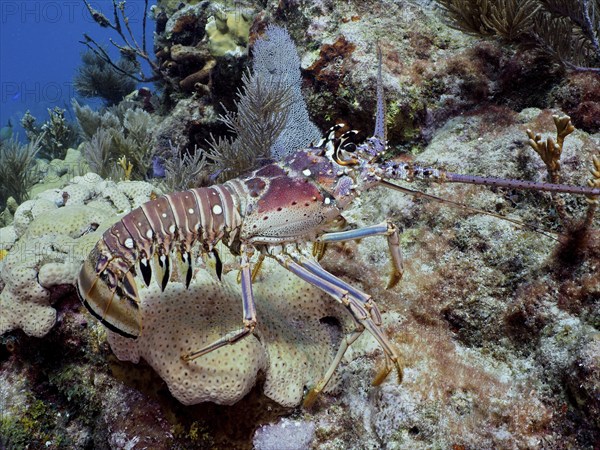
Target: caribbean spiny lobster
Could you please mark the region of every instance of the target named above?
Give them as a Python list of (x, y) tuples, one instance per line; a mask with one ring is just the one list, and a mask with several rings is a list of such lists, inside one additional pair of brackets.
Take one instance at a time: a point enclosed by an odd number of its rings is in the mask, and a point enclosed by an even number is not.
[[(356, 329), (343, 339), (331, 366), (307, 397), (305, 403), (310, 404), (329, 381), (349, 346), (366, 330), (377, 340), (385, 355), (385, 365), (372, 384), (380, 384), (394, 367), (402, 379), (402, 368), (398, 354), (382, 330), (381, 314), (372, 297), (324, 270), (317, 259), (304, 245), (313, 242), (318, 249), (328, 243), (352, 240), (372, 236), (386, 236), (393, 267), (389, 288), (402, 278), (403, 264), (397, 227), (390, 221), (360, 229), (346, 229), (342, 211), (363, 191), (380, 185), (410, 193), (414, 192), (394, 184), (388, 180), (425, 180), (482, 184), (598, 196), (600, 189), (594, 188), (469, 176), (404, 163), (384, 162), (382, 157), (386, 149), (381, 64), (378, 78), (375, 134), (360, 145), (353, 144), (354, 130), (335, 138), (339, 126), (333, 127), (326, 138), (316, 145), (295, 152), (280, 162), (271, 163), (245, 176), (218, 185), (165, 195), (147, 203), (129, 213), (107, 230), (84, 262), (78, 281), (78, 290), (84, 304), (109, 329), (131, 339), (141, 335), (140, 302), (135, 279), (138, 270), (147, 286), (153, 275), (162, 290), (169, 281), (172, 264), (176, 266), (181, 280), (190, 286), (193, 270), (192, 248), (198, 244), (202, 252), (216, 255), (218, 275), (222, 269), (215, 245), (222, 241), (238, 259), (242, 290), (243, 326), (199, 350), (182, 356), (183, 360), (192, 360), (228, 344), (232, 344), (253, 333), (257, 323), (252, 286), (253, 275), (266, 255), (302, 279), (324, 291), (347, 308), (356, 323)], [(258, 262), (251, 268), (251, 257), (259, 253)]]

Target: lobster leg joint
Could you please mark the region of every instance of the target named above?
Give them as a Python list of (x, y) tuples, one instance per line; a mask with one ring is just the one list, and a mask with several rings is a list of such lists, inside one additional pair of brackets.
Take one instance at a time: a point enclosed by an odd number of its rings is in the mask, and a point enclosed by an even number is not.
[[(284, 267), (304, 280), (327, 293), (335, 299), (346, 306), (357, 324), (357, 330), (366, 329), (376, 340), (381, 346), (386, 357), (386, 364), (378, 373), (373, 381), (374, 385), (380, 384), (395, 366), (398, 373), (398, 381), (402, 381), (402, 368), (400, 364), (400, 359), (392, 345), (384, 334), (380, 326), (381, 318), (379, 311), (371, 297), (331, 274), (321, 267), (317, 262), (292, 251), (289, 255), (280, 253), (271, 255)], [(326, 380), (327, 374), (331, 375), (340, 362), (349, 345), (347, 339), (342, 344), (333, 362), (334, 367), (329, 370), (323, 379), (325, 384), (318, 384), (316, 388), (322, 390), (328, 380)], [(313, 398), (319, 392), (314, 392), (308, 402), (314, 402)], [(353, 342), (358, 336), (351, 335), (350, 341)]]
[(387, 236), (388, 246), (392, 261), (392, 271), (390, 279), (386, 288), (390, 289), (397, 285), (402, 277), (404, 269), (403, 259), (399, 243), (399, 234), (397, 226), (391, 220), (387, 220), (379, 224), (353, 230), (338, 232), (326, 233), (316, 239), (317, 243), (341, 242), (373, 236)]
[(243, 328), (228, 333), (212, 343), (197, 351), (195, 351), (181, 356), (184, 361), (190, 361), (202, 356), (226, 345), (232, 345), (253, 333), (256, 327), (257, 322), (256, 315), (256, 310), (251, 280), (252, 276), (247, 254), (246, 252), (242, 252), (241, 261), (241, 283), (243, 310)]

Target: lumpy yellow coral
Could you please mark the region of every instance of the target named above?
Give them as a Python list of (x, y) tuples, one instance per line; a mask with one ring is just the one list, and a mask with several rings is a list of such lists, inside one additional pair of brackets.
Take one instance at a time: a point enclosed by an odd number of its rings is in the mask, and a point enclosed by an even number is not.
[(217, 13), (208, 20), (205, 28), (209, 42), (209, 49), (212, 55), (216, 57), (227, 55), (239, 55), (245, 52), (249, 37), (249, 32), (252, 21), (251, 15), (247, 13), (238, 11)]

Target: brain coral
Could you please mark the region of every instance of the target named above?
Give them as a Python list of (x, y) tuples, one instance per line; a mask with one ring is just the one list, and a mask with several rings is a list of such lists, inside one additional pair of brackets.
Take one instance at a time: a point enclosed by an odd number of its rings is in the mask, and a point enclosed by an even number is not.
[(54, 325), (56, 318), (56, 311), (50, 306), (60, 285), (73, 285), (81, 262), (77, 256), (90, 248), (88, 237), (76, 240), (64, 234), (49, 233), (22, 240), (12, 246), (1, 267), (0, 273), (4, 286), (0, 296), (0, 334), (19, 327), (28, 335), (39, 337), (44, 336)]
[[(254, 385), (259, 370), (265, 373), (264, 393), (269, 397), (284, 406), (297, 406), (302, 399), (305, 386), (310, 386), (317, 382), (329, 366), (342, 336), (350, 324), (347, 312), (331, 298), (298, 279), (278, 266), (267, 270), (254, 285), (258, 322), (254, 335), (189, 362), (183, 362), (181, 355), (199, 349), (230, 331), (240, 328), (242, 315), (241, 291), (234, 272), (223, 276), (223, 281), (219, 282), (204, 271), (199, 272), (187, 291), (182, 283), (172, 282), (163, 293), (153, 284), (148, 288), (141, 288), (143, 332), (136, 341), (109, 332), (109, 343), (119, 359), (135, 362), (142, 358), (148, 362), (166, 382), (173, 396), (186, 405), (209, 401), (221, 404), (232, 404), (240, 400)], [(333, 381), (328, 388), (333, 389), (337, 383)]]
[[(129, 210), (148, 200), (154, 188), (150, 183), (104, 181), (98, 175), (90, 173), (83, 176), (77, 176), (63, 189), (51, 189), (41, 192), (33, 199), (22, 203), (15, 212), (14, 225), (2, 229), (3, 251), (8, 251), (0, 265), (0, 334), (19, 328), (29, 335), (39, 337), (48, 333), (56, 321), (56, 310), (51, 306), (57, 286), (74, 284), (82, 261), (106, 228), (118, 218), (123, 209)], [(66, 207), (63, 198), (64, 192), (68, 193)]]

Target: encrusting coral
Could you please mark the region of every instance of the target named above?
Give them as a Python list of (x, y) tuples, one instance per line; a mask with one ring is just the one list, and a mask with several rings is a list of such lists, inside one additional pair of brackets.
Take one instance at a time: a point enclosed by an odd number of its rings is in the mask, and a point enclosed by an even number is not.
[[(224, 334), (239, 327), (242, 289), (236, 280), (236, 272), (224, 275), (221, 282), (203, 268), (197, 274), (189, 289), (179, 282), (171, 282), (163, 292), (155, 285), (141, 289), (143, 332), (135, 341), (109, 331), (109, 343), (119, 359), (137, 363), (141, 358), (148, 362), (165, 381), (171, 393), (182, 403), (188, 405), (209, 401), (221, 404), (233, 404), (241, 400), (255, 384), (259, 371), (265, 374), (264, 394), (284, 406), (297, 406), (302, 400), (305, 387), (314, 385), (325, 372), (332, 360), (341, 338), (351, 324), (345, 308), (326, 295), (278, 267), (264, 269), (254, 286), (259, 324), (254, 335), (189, 362), (182, 360), (181, 356), (219, 338)], [(337, 383), (332, 383), (327, 390), (335, 390)]]
[(210, 51), (214, 56), (234, 55), (239, 55), (245, 52), (249, 37), (249, 33), (253, 18), (250, 11), (244, 11), (236, 8), (236, 10), (227, 12), (216, 9), (213, 14), (208, 20), (205, 28), (208, 40), (208, 47)]

